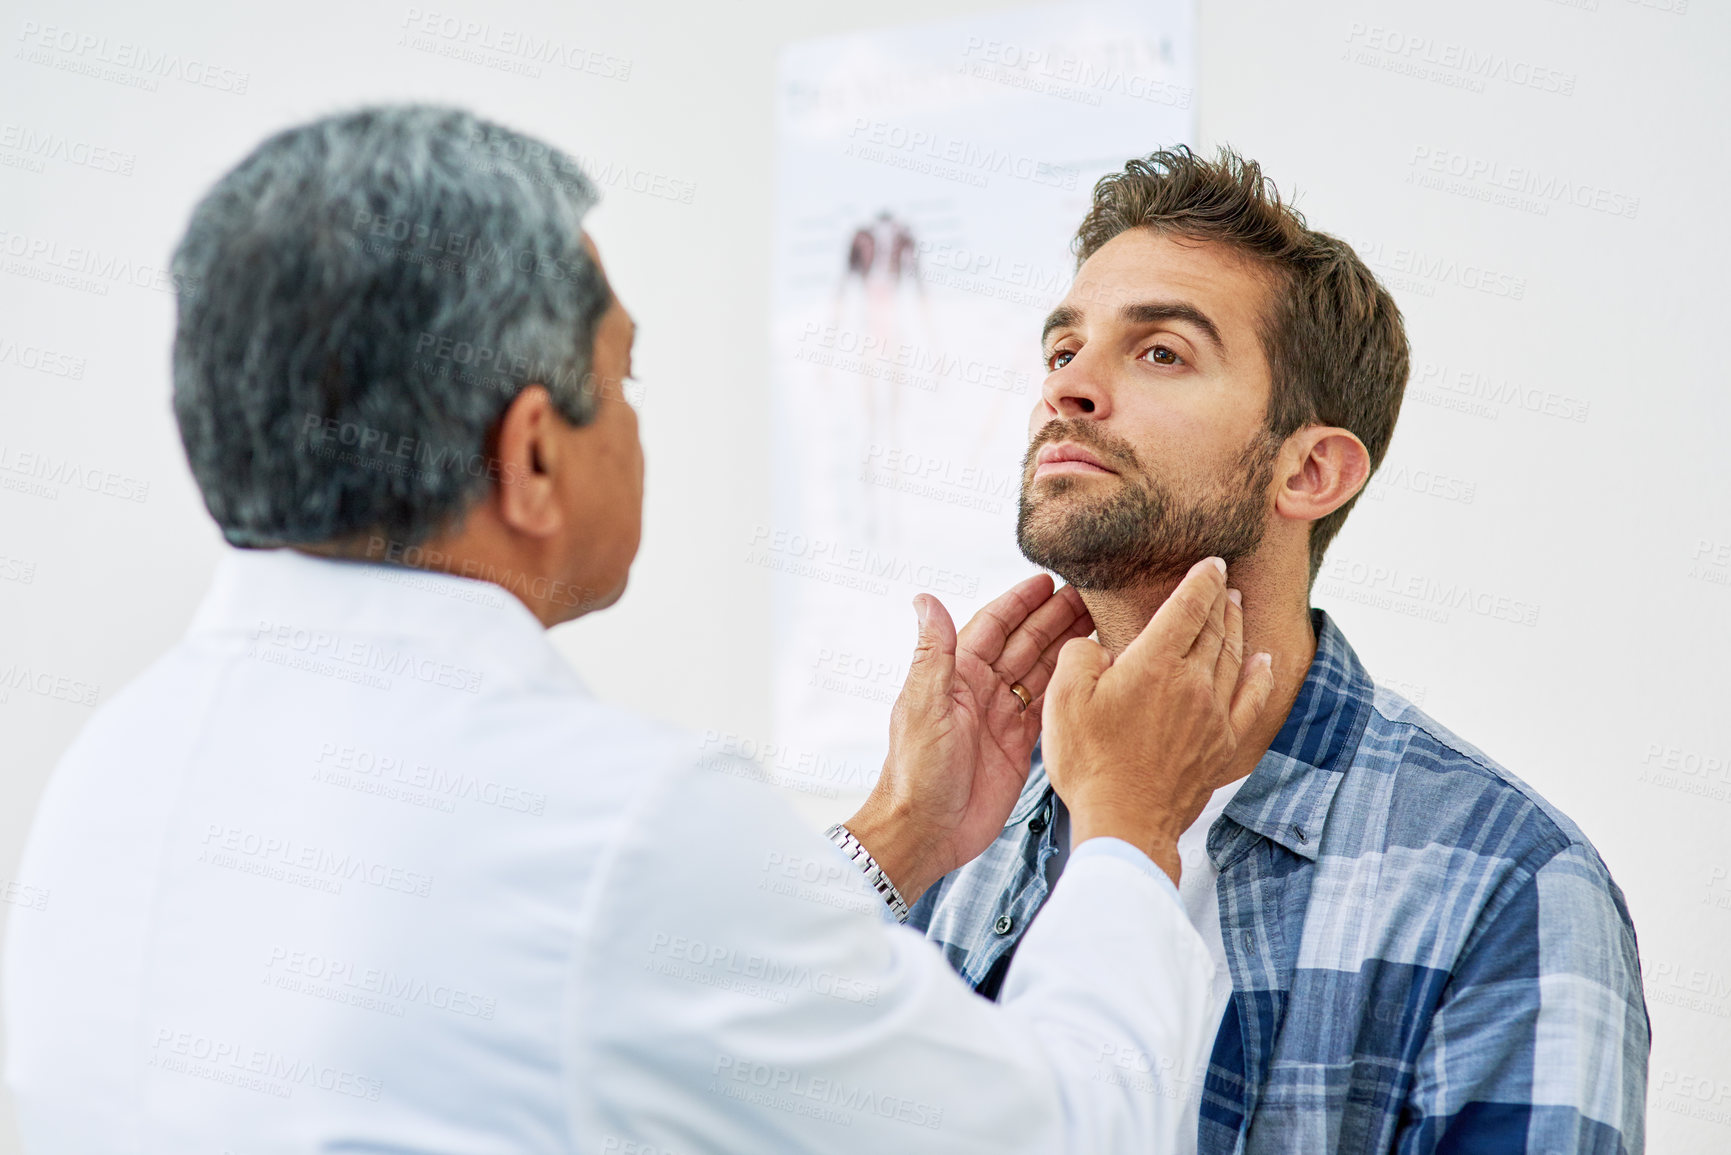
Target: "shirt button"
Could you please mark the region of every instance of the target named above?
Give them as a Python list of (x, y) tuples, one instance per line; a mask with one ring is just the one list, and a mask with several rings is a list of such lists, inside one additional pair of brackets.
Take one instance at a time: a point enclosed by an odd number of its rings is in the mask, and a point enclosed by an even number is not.
[(1037, 835), (1041, 833), (1046, 829), (1049, 819), (1049, 811), (1043, 810), (1028, 821), (1028, 829), (1030, 833)]
[(1307, 835), (1301, 825), (1294, 824), (1292, 829), (1300, 844), (1307, 844)]
[(996, 934), (1001, 936), (1010, 933), (1014, 926), (1014, 919), (1010, 916), (1006, 914), (998, 917), (994, 924), (993, 928)]

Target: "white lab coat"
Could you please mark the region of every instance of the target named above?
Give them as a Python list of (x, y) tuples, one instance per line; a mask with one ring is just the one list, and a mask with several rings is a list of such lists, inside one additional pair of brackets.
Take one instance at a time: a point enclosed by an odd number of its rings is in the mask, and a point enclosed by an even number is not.
[(853, 866), (760, 783), (754, 765), (593, 699), (518, 600), (489, 583), (274, 551), (230, 554), (185, 639), (95, 715), (53, 774), (17, 878), (44, 899), (12, 913), (4, 979), (7, 1073), (31, 1155), (255, 1155), (262, 1152), (658, 1153), (1161, 1152), (1194, 1135), (1197, 1094), (1159, 1072), (1194, 1070), (1207, 1040), (1212, 962), (1164, 876), (1128, 845), (1099, 839), (1080, 848), (1019, 952), (999, 1006), (974, 996), (921, 936), (890, 924)]

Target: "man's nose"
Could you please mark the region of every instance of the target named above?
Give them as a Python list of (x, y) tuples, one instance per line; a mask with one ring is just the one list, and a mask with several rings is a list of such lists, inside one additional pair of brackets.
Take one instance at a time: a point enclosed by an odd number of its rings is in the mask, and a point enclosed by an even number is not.
[(1062, 368), (1049, 374), (1041, 386), (1043, 405), (1059, 418), (1091, 417), (1097, 419), (1105, 417), (1109, 410), (1109, 393), (1102, 383), (1085, 348)]

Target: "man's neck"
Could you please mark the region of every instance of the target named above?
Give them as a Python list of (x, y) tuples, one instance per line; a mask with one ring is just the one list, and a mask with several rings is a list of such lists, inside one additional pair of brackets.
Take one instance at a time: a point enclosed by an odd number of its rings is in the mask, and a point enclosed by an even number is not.
[[(1315, 638), (1309, 616), (1307, 583), (1273, 580), (1250, 561), (1233, 566), (1228, 578), (1229, 585), (1242, 591), (1245, 656), (1258, 652), (1270, 653), (1275, 684), (1268, 707), (1252, 731), (1243, 735), (1229, 771), (1229, 782), (1249, 775), (1279, 733), (1306, 678), (1315, 650)], [(1081, 591), (1096, 626), (1099, 643), (1115, 658), (1139, 635), (1179, 582), (1177, 577), (1155, 579), (1143, 585), (1109, 590)]]

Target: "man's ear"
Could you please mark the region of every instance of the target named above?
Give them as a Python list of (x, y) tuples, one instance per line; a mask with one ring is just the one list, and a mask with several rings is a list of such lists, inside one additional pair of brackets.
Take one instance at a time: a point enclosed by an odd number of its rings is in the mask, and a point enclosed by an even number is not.
[(566, 515), (560, 504), (554, 474), (558, 464), (559, 444), (555, 434), (562, 422), (545, 387), (533, 383), (523, 388), (508, 406), (497, 427), (493, 455), (488, 464), (500, 519), (511, 529), (532, 537), (547, 537), (561, 531)]
[(1276, 496), (1276, 510), (1282, 517), (1314, 523), (1348, 502), (1364, 485), (1371, 471), (1370, 454), (1358, 437), (1344, 427), (1306, 426), (1289, 437), (1280, 457), (1285, 475)]

